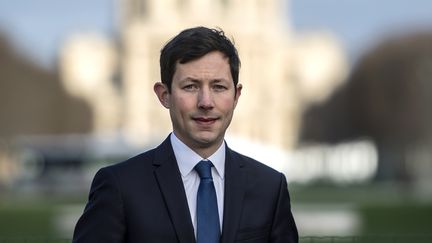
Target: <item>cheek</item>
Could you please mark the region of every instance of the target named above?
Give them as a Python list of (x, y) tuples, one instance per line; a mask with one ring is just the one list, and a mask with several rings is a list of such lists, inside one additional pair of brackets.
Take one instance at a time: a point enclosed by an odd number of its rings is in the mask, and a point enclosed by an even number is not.
[(174, 100), (174, 104), (177, 113), (187, 113), (193, 111), (193, 110), (195, 106), (193, 101), (195, 100), (191, 97), (178, 97)]
[(235, 102), (233, 98), (231, 97), (227, 97), (225, 98), (220, 100), (220, 108), (224, 110), (227, 113), (232, 113), (235, 107)]

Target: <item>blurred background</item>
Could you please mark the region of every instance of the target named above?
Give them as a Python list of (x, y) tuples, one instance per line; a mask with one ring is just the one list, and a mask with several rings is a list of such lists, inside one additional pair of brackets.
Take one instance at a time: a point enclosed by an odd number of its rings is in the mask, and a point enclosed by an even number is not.
[(76, 222), (83, 210), (92, 178), (99, 167), (118, 162), (159, 144), (171, 130), (169, 116), (159, 103), (151, 88), (159, 78), (159, 51), (165, 42), (184, 28), (200, 25), (222, 28), (235, 42), (242, 60), (240, 79), (244, 89), (227, 136), (227, 143), (234, 149), (258, 159), (284, 173), (288, 178), (293, 211), (303, 242), (432, 242), (432, 83), (432, 2), (425, 0), (353, 0), (349, 1), (327, 0), (118, 0), (67, 1), (46, 0), (0, 0), (0, 240), (32, 239), (26, 242), (45, 242), (49, 239), (70, 239)]

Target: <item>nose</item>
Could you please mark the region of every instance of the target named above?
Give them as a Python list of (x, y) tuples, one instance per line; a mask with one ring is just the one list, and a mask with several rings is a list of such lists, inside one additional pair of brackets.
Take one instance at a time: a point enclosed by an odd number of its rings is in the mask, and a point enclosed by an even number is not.
[(198, 108), (208, 110), (213, 108), (214, 106), (212, 93), (211, 93), (210, 89), (206, 88), (204, 88), (200, 90), (198, 97)]

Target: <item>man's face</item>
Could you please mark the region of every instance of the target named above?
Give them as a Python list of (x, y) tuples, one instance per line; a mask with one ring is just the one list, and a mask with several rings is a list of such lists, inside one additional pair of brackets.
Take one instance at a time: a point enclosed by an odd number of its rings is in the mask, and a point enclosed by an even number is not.
[(204, 154), (209, 156), (219, 147), (223, 140), (225, 132), (230, 123), (239, 97), (241, 92), (241, 85), (234, 87), (233, 81), (228, 60), (222, 52), (213, 51), (198, 59), (183, 64), (177, 63), (175, 72), (173, 76), (171, 88), (171, 93), (167, 92), (167, 87), (160, 87), (161, 92), (158, 92), (156, 83), (155, 90), (163, 105), (169, 109), (175, 135), (183, 142), (198, 153), (205, 151)]

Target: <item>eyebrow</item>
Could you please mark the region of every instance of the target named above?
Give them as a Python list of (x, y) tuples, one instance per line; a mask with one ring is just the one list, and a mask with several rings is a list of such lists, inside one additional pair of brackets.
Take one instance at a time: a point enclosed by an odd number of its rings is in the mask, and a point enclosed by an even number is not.
[[(189, 82), (198, 83), (203, 82), (199, 79), (198, 79), (190, 77), (186, 77), (186, 78), (180, 81), (180, 83)], [(210, 83), (217, 83), (226, 82), (230, 82), (230, 81), (223, 78), (218, 78), (220, 79), (214, 79), (210, 80)]]
[(180, 80), (180, 84), (181, 83), (189, 82), (196, 83), (202, 82), (198, 79), (192, 78), (191, 77), (187, 77), (187, 78)]

